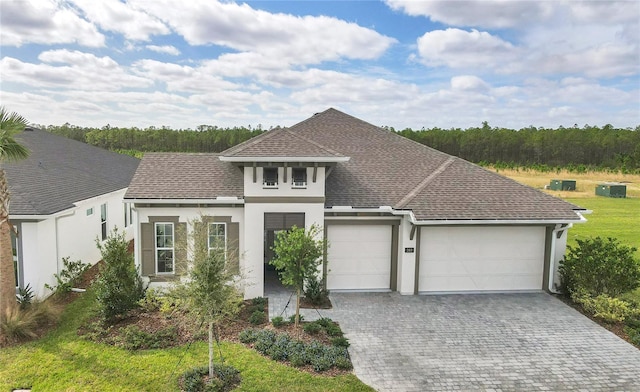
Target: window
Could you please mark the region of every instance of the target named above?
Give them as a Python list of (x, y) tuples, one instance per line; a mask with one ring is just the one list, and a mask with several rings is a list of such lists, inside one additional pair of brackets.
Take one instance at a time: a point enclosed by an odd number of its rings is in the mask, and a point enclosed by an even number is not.
[(209, 252), (214, 251), (223, 251), (226, 259), (226, 224), (224, 223), (210, 223), (208, 230), (208, 248)]
[(16, 230), (15, 226), (14, 226), (10, 233), (13, 259), (15, 276), (15, 286), (18, 287), (19, 285), (19, 259), (17, 239), (16, 234)]
[(124, 227), (127, 227), (133, 223), (132, 218), (132, 204), (130, 203), (125, 203), (124, 206)]
[(293, 168), (292, 171), (292, 186), (295, 188), (305, 188), (307, 184), (307, 169), (305, 168)]
[(174, 273), (174, 228), (173, 223), (155, 223), (156, 251), (156, 271), (158, 274), (169, 273)]
[(106, 240), (108, 231), (107, 230), (107, 204), (102, 204), (101, 207), (101, 238), (102, 240)]
[(86, 216), (90, 216), (93, 215), (94, 210), (92, 206), (91, 208), (86, 209)]
[(277, 188), (278, 184), (278, 169), (276, 168), (264, 168), (263, 171), (263, 187)]

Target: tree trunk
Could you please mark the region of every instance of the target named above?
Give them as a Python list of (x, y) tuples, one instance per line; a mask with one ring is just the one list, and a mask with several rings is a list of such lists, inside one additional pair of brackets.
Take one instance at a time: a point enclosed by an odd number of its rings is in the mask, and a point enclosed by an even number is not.
[(4, 170), (0, 169), (0, 320), (4, 320), (9, 309), (16, 306), (15, 278), (15, 274), (11, 241), (11, 225), (8, 219), (8, 215), (9, 193)]
[(213, 363), (214, 351), (214, 341), (213, 330), (214, 326), (213, 322), (209, 322), (208, 328), (209, 346), (209, 377), (213, 379), (214, 373)]
[(300, 288), (297, 288), (296, 296), (297, 294), (296, 301), (296, 308), (295, 325), (294, 323), (296, 329), (299, 325), (300, 305), (300, 300), (301, 292)]

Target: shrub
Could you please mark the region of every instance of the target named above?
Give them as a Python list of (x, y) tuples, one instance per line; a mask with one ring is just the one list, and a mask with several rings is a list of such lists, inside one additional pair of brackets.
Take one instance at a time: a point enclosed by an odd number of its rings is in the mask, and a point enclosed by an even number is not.
[(218, 364), (214, 364), (214, 378), (209, 380), (205, 385), (204, 379), (209, 373), (209, 368), (205, 366), (193, 368), (187, 371), (179, 378), (182, 385), (182, 389), (186, 392), (199, 392), (216, 391), (225, 392), (231, 390), (241, 382), (240, 374), (238, 370), (229, 365)]
[(267, 298), (261, 297), (256, 297), (251, 300), (252, 305), (256, 307), (260, 307), (262, 310), (267, 304)]
[(142, 281), (134, 264), (133, 255), (127, 251), (128, 245), (123, 233), (119, 233), (116, 228), (109, 236), (104, 244), (96, 241), (105, 264), (101, 270), (95, 285), (95, 289), (100, 313), (106, 321), (112, 321), (115, 317), (124, 315), (130, 310), (138, 306), (138, 301), (144, 296), (145, 292)]
[(25, 310), (31, 304), (34, 297), (33, 291), (29, 283), (27, 286), (23, 288), (22, 287), (18, 289), (17, 300), (19, 305), (22, 310)]
[(590, 296), (594, 297), (604, 294), (613, 297), (634, 289), (640, 286), (640, 263), (634, 257), (635, 248), (620, 244), (617, 240), (610, 238), (606, 240), (599, 237), (577, 241), (577, 247), (569, 246), (567, 255), (560, 263), (559, 269), (562, 279), (563, 291), (569, 294), (581, 288), (588, 292)]
[(314, 322), (310, 322), (312, 323), (305, 324), (303, 328), (304, 332), (309, 333), (307, 334), (315, 335), (319, 333), (322, 328), (320, 325)]
[(272, 318), (271, 322), (274, 327), (278, 328), (284, 325), (285, 323), (284, 319), (280, 316), (275, 316), (277, 317)]
[[(289, 323), (294, 324), (295, 322), (295, 314), (289, 317)], [(299, 315), (299, 320), (301, 323), (304, 319), (303, 315)]]
[(250, 315), (249, 320), (249, 322), (254, 325), (258, 325), (263, 323), (265, 322), (266, 316), (265, 312), (261, 310), (256, 310)]
[(324, 287), (324, 283), (323, 279), (319, 279), (314, 276), (310, 276), (305, 282), (305, 287), (304, 294), (305, 298), (311, 302), (311, 304), (316, 305), (316, 306), (321, 305), (327, 301), (329, 293)]
[(84, 263), (80, 260), (74, 261), (70, 261), (70, 257), (64, 257), (62, 260), (63, 264), (63, 268), (60, 274), (54, 274), (54, 278), (56, 279), (56, 285), (52, 286), (46, 283), (44, 287), (59, 295), (70, 292), (72, 288), (78, 284), (83, 274), (90, 268), (90, 264)]
[(331, 343), (333, 346), (340, 347), (348, 348), (350, 345), (348, 339), (342, 336), (338, 337), (335, 337), (331, 339)]

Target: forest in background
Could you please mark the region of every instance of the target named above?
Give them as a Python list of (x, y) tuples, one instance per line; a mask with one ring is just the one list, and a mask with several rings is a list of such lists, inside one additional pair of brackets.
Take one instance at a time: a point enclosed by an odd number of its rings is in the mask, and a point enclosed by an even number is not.
[[(543, 171), (550, 171), (562, 168), (577, 172), (592, 170), (613, 170), (625, 173), (640, 173), (640, 127), (623, 129), (606, 125), (602, 127), (597, 126), (546, 128), (527, 127), (518, 130), (493, 127), (484, 122), (481, 127), (448, 129), (434, 128), (417, 130), (407, 129), (397, 131), (391, 127), (382, 128), (449, 154), (455, 155), (475, 163), (503, 168), (527, 167)], [(167, 127), (131, 128), (122, 128), (107, 126), (100, 128), (89, 128), (66, 124), (59, 126), (50, 125), (41, 128), (53, 133), (104, 148), (141, 157), (144, 152), (220, 152), (266, 131), (261, 128), (243, 127), (221, 128), (216, 126), (202, 125), (194, 129), (172, 129)]]

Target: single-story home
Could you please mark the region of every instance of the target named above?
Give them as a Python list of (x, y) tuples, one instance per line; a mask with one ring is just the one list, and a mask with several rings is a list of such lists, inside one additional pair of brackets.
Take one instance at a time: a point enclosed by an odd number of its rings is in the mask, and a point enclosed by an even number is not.
[(25, 288), (28, 284), (39, 298), (51, 293), (43, 286), (47, 284), (55, 286), (54, 274), (60, 273), (63, 267), (62, 258), (69, 257), (71, 261), (80, 260), (85, 263), (94, 264), (102, 258), (96, 244), (96, 239), (104, 240), (113, 228), (118, 227), (129, 239), (133, 239), (132, 206), (123, 204), (123, 197), (140, 161), (136, 158), (112, 152), (41, 130), (29, 127), (16, 136), (16, 140), (29, 149), (31, 154), (27, 159), (3, 164), (8, 179), (10, 195), (9, 218), (16, 232), (11, 236), (16, 272), (16, 286)]
[(568, 228), (574, 223), (585, 221), (579, 207), (516, 182), (464, 160), (415, 142), (334, 109), (329, 109), (288, 128), (276, 128), (220, 153), (149, 153), (144, 156), (125, 196), (125, 201), (133, 204), (137, 220), (135, 258), (145, 279), (152, 283), (176, 280), (184, 270), (184, 245), (190, 223), (200, 216), (209, 216), (209, 236), (224, 243), (230, 259), (238, 261), (245, 279), (244, 292), (246, 299), (264, 295), (265, 267), (273, 256), (272, 248), (276, 232), (296, 226), (300, 227), (321, 226), (329, 244), (323, 267), (328, 290), (397, 291), (402, 294), (555, 290), (558, 260), (564, 256)]

